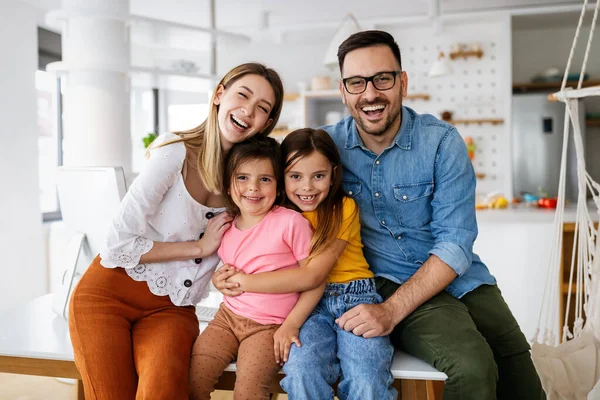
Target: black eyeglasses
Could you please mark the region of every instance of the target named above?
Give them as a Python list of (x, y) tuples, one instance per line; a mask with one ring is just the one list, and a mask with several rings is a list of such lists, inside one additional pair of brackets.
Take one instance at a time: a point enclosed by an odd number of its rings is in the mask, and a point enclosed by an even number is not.
[(342, 79), (342, 81), (346, 90), (349, 94), (361, 94), (367, 89), (368, 82), (372, 82), (374, 87), (378, 90), (382, 91), (391, 89), (395, 85), (396, 77), (402, 72), (398, 70), (396, 71), (391, 71), (381, 72), (375, 75), (368, 77), (356, 76)]

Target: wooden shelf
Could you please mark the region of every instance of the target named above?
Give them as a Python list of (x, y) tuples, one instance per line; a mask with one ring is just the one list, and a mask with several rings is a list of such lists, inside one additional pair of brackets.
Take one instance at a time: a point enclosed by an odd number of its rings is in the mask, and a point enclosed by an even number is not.
[(403, 100), (420, 100), (429, 101), (431, 96), (429, 94), (423, 93), (419, 93), (421, 94), (414, 94), (403, 97)]
[[(559, 91), (563, 80), (555, 82), (548, 82), (526, 83), (513, 83), (512, 87), (513, 89), (513, 93), (526, 93), (532, 91), (545, 91), (552, 90)], [(582, 88), (600, 85), (600, 80), (591, 80), (589, 79), (582, 82)], [(567, 81), (566, 87), (570, 87), (574, 88), (578, 86), (578, 81)]]
[(297, 100), (300, 96), (300, 94), (296, 92), (286, 92), (284, 95), (284, 101), (293, 101)]
[(600, 127), (600, 119), (586, 119), (586, 126), (591, 127)]
[(450, 52), (449, 55), (450, 59), (462, 58), (475, 57), (480, 58), (484, 55), (482, 50), (476, 50), (470, 51), (460, 50), (458, 51)]
[(485, 124), (500, 125), (504, 123), (504, 119), (457, 119), (448, 121), (446, 121), (452, 125), (461, 124), (469, 125), (467, 124)]

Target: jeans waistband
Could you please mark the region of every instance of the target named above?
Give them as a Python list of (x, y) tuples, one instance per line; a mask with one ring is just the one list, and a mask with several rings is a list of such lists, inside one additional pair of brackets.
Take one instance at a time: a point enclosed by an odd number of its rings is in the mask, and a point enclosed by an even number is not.
[(343, 294), (358, 294), (372, 292), (376, 292), (376, 287), (374, 279), (371, 278), (367, 279), (362, 279), (356, 280), (346, 283), (331, 283), (327, 284), (324, 294), (326, 296), (331, 295), (335, 296)]

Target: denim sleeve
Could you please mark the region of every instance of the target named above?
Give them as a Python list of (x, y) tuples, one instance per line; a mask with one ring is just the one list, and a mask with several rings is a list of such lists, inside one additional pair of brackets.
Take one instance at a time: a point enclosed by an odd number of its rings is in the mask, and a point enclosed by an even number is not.
[(478, 233), (476, 220), (475, 205), (475, 191), (476, 181), (474, 171), (463, 140), (454, 127), (451, 127), (441, 141), (436, 155), (435, 170), (435, 185), (432, 202), (432, 217), (431, 228), (434, 239), (434, 245), (428, 254), (437, 256), (447, 264), (460, 276), (465, 273), (472, 263), (473, 253), (473, 244)]

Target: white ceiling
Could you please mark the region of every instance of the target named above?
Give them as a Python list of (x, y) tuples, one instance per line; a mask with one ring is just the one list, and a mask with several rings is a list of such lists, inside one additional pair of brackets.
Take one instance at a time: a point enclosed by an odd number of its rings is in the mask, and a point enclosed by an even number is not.
[[(351, 13), (361, 22), (368, 26), (372, 22), (428, 16), (431, 6), (438, 2), (434, 0), (256, 0), (215, 0), (217, 28), (239, 31), (260, 29), (266, 19), (270, 28), (295, 28), (305, 26), (309, 29), (316, 27), (329, 27), (333, 30), (347, 13)], [(129, 0), (132, 13), (144, 16), (198, 26), (208, 26), (210, 20), (209, 13), (210, 0)], [(581, 0), (439, 0), (440, 15), (447, 16), (452, 14), (487, 11), (498, 12), (508, 10), (520, 10), (549, 7), (568, 7), (575, 10), (584, 3)], [(59, 9), (61, 4), (61, 0), (21, 0), (45, 10)], [(544, 17), (537, 22), (545, 22)]]
[[(215, 0), (216, 28), (244, 34), (257, 41), (296, 43), (328, 35), (340, 26), (342, 20), (349, 12), (354, 15), (363, 29), (383, 28), (405, 24), (432, 23), (431, 15), (437, 15), (451, 23), (461, 23), (466, 20), (483, 19), (485, 14), (492, 15), (510, 11), (513, 15), (513, 29), (523, 29), (576, 26), (582, 0), (380, 0)], [(132, 39), (134, 45), (161, 51), (181, 50), (185, 51), (208, 52), (210, 47), (209, 36), (200, 32), (136, 22), (133, 26)], [(200, 27), (208, 27), (210, 23), (210, 0), (129, 0), (131, 14)], [(42, 12), (59, 9), (62, 0), (21, 0), (39, 8)], [(103, 0), (106, 7), (125, 0)]]

